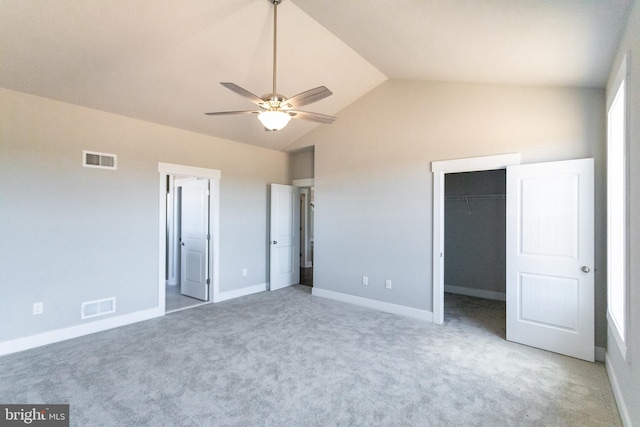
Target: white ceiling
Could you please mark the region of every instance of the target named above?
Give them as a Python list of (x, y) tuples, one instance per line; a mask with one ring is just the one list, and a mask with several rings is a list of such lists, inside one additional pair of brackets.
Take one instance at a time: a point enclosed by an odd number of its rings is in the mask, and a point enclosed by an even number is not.
[[(260, 96), (271, 91), (272, 5), (268, 0), (183, 0), (179, 1), (133, 0), (125, 2), (105, 0), (0, 0), (0, 86), (135, 118), (251, 144), (282, 150), (318, 125), (295, 119), (281, 132), (265, 132), (254, 116), (207, 117), (203, 112), (253, 109), (253, 104), (217, 84), (222, 81), (231, 81)], [(631, 0), (286, 0), (279, 6), (278, 63), (278, 92), (289, 96), (320, 85), (327, 86), (335, 95), (303, 109), (339, 116), (338, 112), (386, 79), (402, 79), (544, 85), (603, 87)]]

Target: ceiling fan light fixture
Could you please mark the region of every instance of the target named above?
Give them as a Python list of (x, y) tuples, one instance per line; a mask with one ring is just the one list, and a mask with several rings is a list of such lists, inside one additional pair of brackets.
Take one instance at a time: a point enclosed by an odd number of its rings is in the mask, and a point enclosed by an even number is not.
[(260, 97), (231, 82), (220, 82), (223, 86), (259, 106), (260, 110), (226, 111), (204, 113), (211, 116), (243, 114), (258, 114), (258, 118), (266, 129), (274, 131), (283, 129), (292, 118), (300, 119), (318, 123), (329, 124), (334, 122), (335, 117), (312, 112), (298, 110), (298, 108), (321, 100), (331, 95), (331, 91), (324, 86), (320, 86), (297, 94), (288, 98), (276, 92), (277, 12), (277, 6), (283, 0), (268, 0), (274, 5), (273, 61), (273, 89), (271, 93)]
[(285, 112), (279, 111), (270, 110), (268, 111), (264, 111), (259, 114), (258, 118), (265, 128), (274, 131), (281, 130), (287, 125), (291, 118), (291, 116)]

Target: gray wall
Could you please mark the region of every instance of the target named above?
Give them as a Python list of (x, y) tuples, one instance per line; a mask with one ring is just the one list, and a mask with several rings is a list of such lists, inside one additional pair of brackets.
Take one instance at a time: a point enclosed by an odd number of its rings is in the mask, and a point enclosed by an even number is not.
[[(220, 291), (226, 291), (267, 282), (267, 183), (290, 183), (288, 154), (210, 137), (7, 90), (0, 88), (0, 236), (0, 268), (2, 285), (0, 289), (0, 342), (90, 322), (80, 320), (80, 303), (84, 301), (117, 296), (117, 316), (156, 307), (158, 295), (159, 185), (158, 161), (221, 170), (220, 199)], [(81, 167), (82, 149), (118, 154), (118, 171), (109, 171)], [(32, 316), (33, 302), (44, 302), (44, 314)], [(248, 277), (242, 277), (242, 270), (247, 267)]]
[(610, 78), (611, 85), (624, 54), (629, 53), (628, 60), (632, 66), (627, 81), (628, 110), (629, 176), (629, 242), (630, 246), (629, 263), (629, 284), (628, 305), (630, 309), (627, 336), (627, 359), (623, 359), (616, 342), (610, 333), (607, 348), (607, 359), (610, 376), (615, 379), (624, 400), (624, 406), (629, 417), (630, 425), (640, 426), (640, 2), (636, 1), (632, 9), (624, 37), (619, 48), (616, 60)]
[[(481, 198), (472, 196), (506, 195), (506, 170), (445, 174), (445, 253), (444, 268), (445, 274), (444, 281), (445, 285), (506, 294), (506, 198)], [(469, 196), (468, 205), (464, 200), (448, 199), (448, 197)], [(493, 294), (483, 294), (487, 297)]]
[(291, 179), (308, 179), (314, 177), (314, 152), (313, 147), (310, 147), (291, 153), (290, 158)]
[[(338, 114), (338, 120), (330, 126), (320, 126), (289, 148), (293, 150), (315, 145), (315, 240), (314, 287), (424, 310), (432, 311), (432, 161), (520, 152), (524, 163), (595, 157), (596, 177), (596, 324), (596, 344), (604, 347), (606, 340), (605, 303), (605, 281), (602, 273), (604, 238), (604, 185), (605, 93), (599, 89), (537, 87), (442, 83), (393, 80), (382, 84)], [(393, 281), (393, 290), (384, 289), (385, 278)], [(361, 285), (361, 275), (369, 275), (369, 286)]]

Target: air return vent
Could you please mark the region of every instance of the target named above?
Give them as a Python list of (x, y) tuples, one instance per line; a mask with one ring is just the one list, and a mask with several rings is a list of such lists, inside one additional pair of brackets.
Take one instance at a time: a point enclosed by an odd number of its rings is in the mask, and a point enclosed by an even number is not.
[(85, 319), (104, 315), (116, 312), (116, 298), (114, 297), (109, 298), (98, 300), (83, 302), (81, 305), (81, 319)]
[(102, 153), (86, 151), (83, 151), (83, 166), (86, 167), (106, 169), (117, 170), (117, 156), (113, 154)]

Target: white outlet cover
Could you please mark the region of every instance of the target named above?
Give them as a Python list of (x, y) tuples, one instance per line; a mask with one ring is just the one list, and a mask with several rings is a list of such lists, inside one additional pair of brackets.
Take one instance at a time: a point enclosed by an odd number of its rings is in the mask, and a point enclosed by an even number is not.
[(368, 285), (368, 276), (362, 276), (362, 284), (364, 285)]
[(33, 315), (38, 315), (43, 313), (43, 302), (33, 303)]
[(387, 289), (391, 289), (392, 287), (392, 281), (390, 280), (386, 280), (385, 282), (385, 286)]

